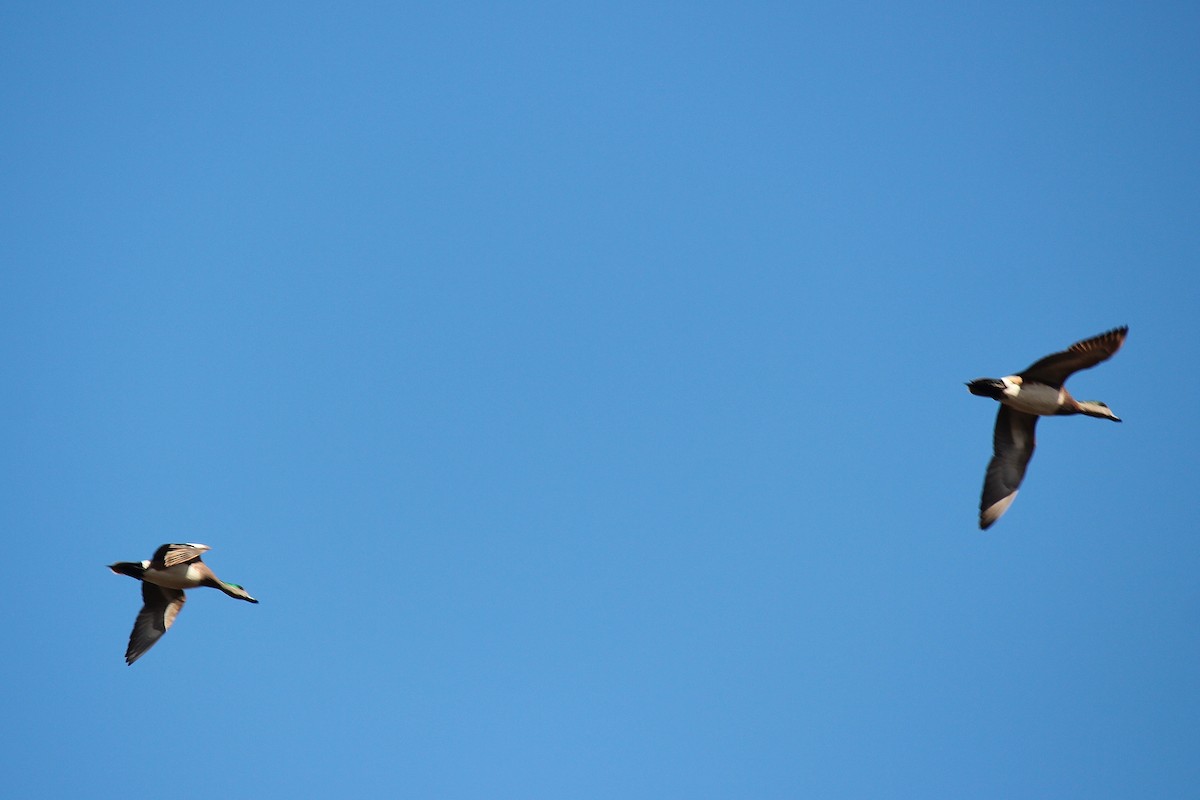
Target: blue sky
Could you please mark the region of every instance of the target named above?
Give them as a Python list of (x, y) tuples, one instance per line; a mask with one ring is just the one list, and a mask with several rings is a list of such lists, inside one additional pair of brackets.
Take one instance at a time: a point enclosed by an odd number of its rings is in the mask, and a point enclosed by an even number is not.
[[(9, 4), (0, 12), (1, 328), (8, 389), (2, 396), (8, 667), (1, 727), (13, 796), (123, 798), (140, 782), (160, 779), (181, 796), (284, 797), (376, 794), (428, 798), (1182, 797), (1200, 782), (1200, 542), (1195, 535), (1200, 254), (1200, 12), (1184, 3), (1023, 4), (231, 4)], [(1077, 397), (1105, 400), (1125, 421), (1046, 419), (1021, 497), (988, 533), (975, 525), (995, 406), (966, 392), (964, 380), (1015, 372), (1048, 353), (1123, 323), (1132, 331), (1115, 359), (1070, 381)], [(256, 607), (198, 589), (168, 636), (131, 668), (121, 659), (140, 594), (104, 564), (146, 558), (165, 541), (207, 542), (212, 567), (262, 600)]]

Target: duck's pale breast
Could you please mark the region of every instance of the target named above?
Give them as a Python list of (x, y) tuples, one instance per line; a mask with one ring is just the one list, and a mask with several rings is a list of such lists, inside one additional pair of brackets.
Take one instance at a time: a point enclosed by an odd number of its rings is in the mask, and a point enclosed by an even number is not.
[(195, 588), (199, 586), (204, 576), (203, 571), (197, 568), (195, 564), (180, 564), (164, 569), (149, 569), (144, 573), (143, 580), (166, 588), (181, 589)]
[(1001, 402), (1015, 409), (1026, 413), (1038, 415), (1055, 415), (1062, 406), (1064, 393), (1061, 389), (1044, 384), (1025, 381), (1020, 383), (1013, 382), (1005, 378), (1006, 387), (1001, 398)]

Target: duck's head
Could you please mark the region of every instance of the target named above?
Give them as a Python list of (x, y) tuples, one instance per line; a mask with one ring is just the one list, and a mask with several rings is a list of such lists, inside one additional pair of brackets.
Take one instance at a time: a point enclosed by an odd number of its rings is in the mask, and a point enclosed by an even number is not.
[(1098, 401), (1076, 401), (1079, 412), (1089, 416), (1107, 419), (1118, 422), (1122, 421), (1105, 403)]
[(218, 587), (228, 595), (237, 599), (244, 600), (251, 603), (257, 604), (259, 601), (253, 597), (240, 585), (228, 582), (220, 581)]

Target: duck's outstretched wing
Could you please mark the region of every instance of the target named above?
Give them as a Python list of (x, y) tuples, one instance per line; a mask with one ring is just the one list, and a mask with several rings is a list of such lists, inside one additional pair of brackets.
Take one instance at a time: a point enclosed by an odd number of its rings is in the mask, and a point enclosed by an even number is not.
[(171, 543), (162, 545), (157, 549), (151, 561), (152, 567), (160, 569), (167, 568), (180, 564), (187, 563), (200, 558), (203, 553), (211, 549), (208, 545), (193, 543)]
[(181, 590), (163, 587), (143, 581), (142, 590), (144, 604), (137, 616), (130, 637), (125, 657), (128, 665), (132, 664), (156, 643), (171, 626), (186, 600), (185, 593)]
[(981, 501), (979, 522), (980, 528), (985, 530), (1004, 514), (1015, 498), (1026, 471), (1027, 465), (1035, 448), (1035, 431), (1037, 416), (1014, 410), (1002, 403), (997, 415), (994, 433), (994, 453), (986, 472)]
[(1073, 344), (1067, 350), (1047, 356), (1034, 363), (1020, 374), (1023, 379), (1047, 384), (1055, 388), (1060, 388), (1069, 376), (1079, 370), (1090, 368), (1108, 359), (1120, 349), (1127, 335), (1128, 327), (1122, 326), (1099, 335)]

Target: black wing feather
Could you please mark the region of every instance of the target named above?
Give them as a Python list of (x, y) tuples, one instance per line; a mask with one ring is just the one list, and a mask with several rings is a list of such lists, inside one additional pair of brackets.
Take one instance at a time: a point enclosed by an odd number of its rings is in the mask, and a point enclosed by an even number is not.
[(1003, 515), (1013, 500), (1022, 482), (1027, 466), (1035, 448), (1035, 431), (1037, 416), (1014, 410), (1002, 404), (997, 414), (993, 444), (994, 453), (986, 472), (980, 507), (980, 527), (985, 530)]

